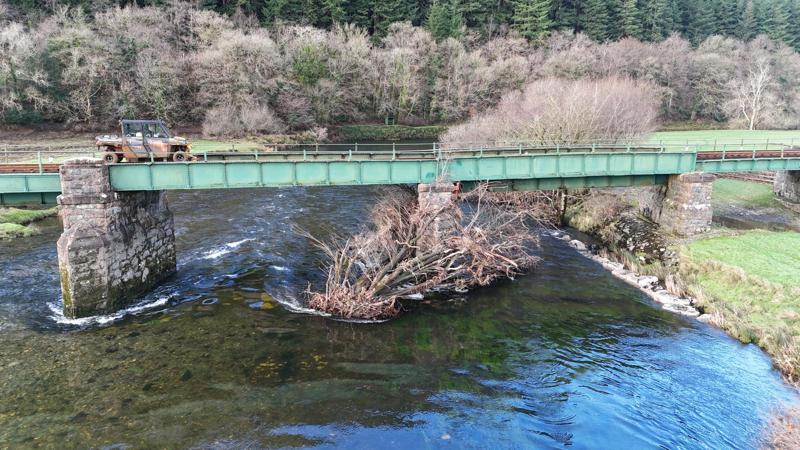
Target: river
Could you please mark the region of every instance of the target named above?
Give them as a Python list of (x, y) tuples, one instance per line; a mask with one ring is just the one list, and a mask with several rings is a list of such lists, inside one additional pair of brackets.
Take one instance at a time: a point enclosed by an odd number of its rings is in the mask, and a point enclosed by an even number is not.
[(783, 382), (766, 355), (753, 345), (743, 345), (709, 326), (662, 311), (637, 290), (621, 282), (559, 240), (544, 236), (540, 253), (544, 261), (530, 274), (470, 293), (463, 298), (416, 306), (394, 321), (377, 324), (344, 323), (298, 311), (306, 284), (322, 281), (314, 248), (293, 232), (293, 224), (319, 234), (352, 232), (362, 224), (379, 191), (375, 188), (343, 187), (181, 192), (169, 194), (176, 225), (179, 273), (140, 301), (150, 305), (125, 316), (70, 321), (61, 316), (55, 242), (61, 229), (56, 221), (45, 224), (42, 236), (0, 244), (0, 448), (254, 448), (267, 447), (422, 448), (750, 448), (759, 446), (770, 415), (784, 405), (798, 403), (798, 396)]

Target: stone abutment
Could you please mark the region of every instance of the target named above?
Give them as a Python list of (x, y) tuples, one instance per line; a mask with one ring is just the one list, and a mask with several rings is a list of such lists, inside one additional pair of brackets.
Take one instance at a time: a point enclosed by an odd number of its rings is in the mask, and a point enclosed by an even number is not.
[(111, 189), (108, 167), (99, 159), (76, 159), (65, 162), (60, 169), (62, 194), (58, 198), (64, 230), (57, 244), (65, 316), (82, 317), (113, 312), (123, 308), (176, 271), (176, 258), (173, 217), (168, 207), (165, 191), (116, 192)]
[(796, 171), (778, 171), (775, 176), (774, 183), (774, 191), (777, 196), (783, 199), (800, 204), (800, 171), (794, 170)]
[(692, 236), (709, 230), (711, 225), (713, 212), (711, 201), (713, 187), (714, 175), (700, 172), (694, 172), (670, 176), (666, 187), (647, 188), (640, 191), (638, 200), (640, 212), (659, 224), (666, 232), (680, 236)]

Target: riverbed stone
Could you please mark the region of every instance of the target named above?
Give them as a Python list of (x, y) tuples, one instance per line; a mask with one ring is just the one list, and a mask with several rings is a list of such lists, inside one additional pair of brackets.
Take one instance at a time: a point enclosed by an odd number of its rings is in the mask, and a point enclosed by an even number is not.
[(649, 288), (653, 286), (658, 284), (659, 280), (658, 277), (654, 276), (641, 276), (637, 281), (639, 287), (644, 288)]
[(60, 168), (62, 193), (58, 199), (64, 230), (57, 243), (58, 256), (65, 316), (82, 317), (113, 312), (123, 308), (158, 283), (176, 272), (176, 257), (173, 218), (164, 191), (116, 192), (111, 189), (108, 166), (98, 159), (80, 158), (67, 161)]
[(586, 245), (582, 242), (578, 240), (571, 240), (569, 243), (570, 246), (580, 251), (584, 251), (587, 249)]
[(774, 180), (773, 189), (776, 195), (781, 198), (796, 203), (800, 203), (800, 170), (793, 171), (777, 171)]

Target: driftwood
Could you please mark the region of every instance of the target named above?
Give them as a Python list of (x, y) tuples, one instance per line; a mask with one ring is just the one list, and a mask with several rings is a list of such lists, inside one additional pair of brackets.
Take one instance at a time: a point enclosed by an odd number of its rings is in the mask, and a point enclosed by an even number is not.
[[(537, 219), (536, 214), (492, 199), (485, 186), (481, 186), (469, 196), (469, 201), (450, 205), (419, 205), (415, 194), (402, 190), (389, 191), (376, 205), (371, 214), (372, 228), (347, 239), (325, 242), (305, 233), (326, 255), (327, 280), (324, 291), (308, 291), (308, 306), (342, 318), (386, 319), (400, 312), (399, 298), (431, 291), (461, 291), (476, 286), (484, 286), (501, 277), (511, 278), (534, 265), (539, 259), (532, 253), (538, 243), (537, 235), (531, 227), (531, 219)], [(436, 219), (451, 220), (453, 225), (445, 235), (431, 239)]]

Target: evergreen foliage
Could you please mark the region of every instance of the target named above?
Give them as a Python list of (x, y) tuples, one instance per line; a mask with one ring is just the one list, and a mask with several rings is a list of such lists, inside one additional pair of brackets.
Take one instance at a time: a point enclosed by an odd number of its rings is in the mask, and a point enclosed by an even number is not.
[[(484, 37), (490, 37), (509, 28), (515, 29), (529, 40), (538, 41), (554, 31), (565, 30), (584, 33), (598, 41), (613, 40), (622, 37), (634, 37), (644, 40), (659, 41), (676, 32), (696, 44), (715, 34), (749, 40), (761, 33), (800, 49), (800, 8), (800, 0), (199, 0), (196, 5), (229, 16), (241, 15), (253, 17), (266, 27), (278, 22), (312, 26), (329, 29), (335, 24), (351, 23), (365, 29), (376, 42), (385, 37), (391, 22), (410, 22), (414, 25), (426, 25), (437, 39), (462, 36), (465, 29), (473, 31)], [(56, 12), (51, 0), (5, 0), (8, 11), (5, 16), (18, 23), (33, 23)], [(116, 2), (89, 0), (62, 0), (57, 3), (94, 15), (113, 7), (130, 5), (167, 7), (168, 2), (161, 0), (123, 0)]]
[(513, 18), (514, 22), (514, 28), (524, 37), (533, 41), (539, 41), (547, 35), (552, 26), (552, 22), (550, 18), (551, 4), (551, 0), (518, 0), (515, 9)]

